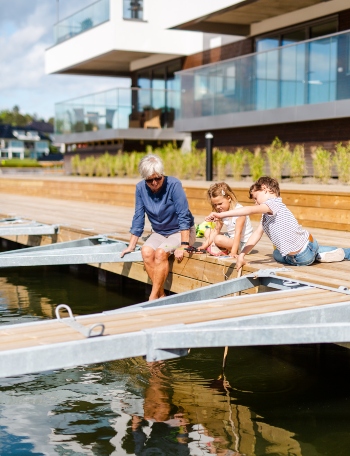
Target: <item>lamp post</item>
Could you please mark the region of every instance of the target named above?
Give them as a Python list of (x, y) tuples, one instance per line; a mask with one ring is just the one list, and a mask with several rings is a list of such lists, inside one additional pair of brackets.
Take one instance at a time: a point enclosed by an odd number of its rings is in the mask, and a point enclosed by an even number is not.
[(213, 135), (210, 133), (206, 133), (205, 137), (206, 147), (206, 181), (212, 181), (213, 179)]

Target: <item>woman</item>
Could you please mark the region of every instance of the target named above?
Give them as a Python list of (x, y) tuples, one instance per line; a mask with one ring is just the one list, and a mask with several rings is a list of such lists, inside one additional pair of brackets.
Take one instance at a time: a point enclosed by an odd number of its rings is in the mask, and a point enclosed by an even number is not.
[(144, 230), (145, 214), (147, 215), (152, 227), (152, 233), (142, 247), (142, 255), (145, 267), (153, 285), (149, 300), (154, 300), (165, 296), (164, 289), (164, 284), (169, 272), (168, 258), (173, 252), (177, 261), (181, 262), (184, 254), (184, 249), (195, 242), (195, 233), (194, 218), (189, 210), (187, 198), (180, 182), (177, 178), (165, 176), (163, 164), (160, 158), (155, 155), (148, 155), (140, 161), (138, 169), (143, 180), (136, 185), (136, 197), (135, 212), (130, 231), (131, 235), (129, 246), (121, 254), (122, 258), (124, 254), (134, 251), (139, 238)]

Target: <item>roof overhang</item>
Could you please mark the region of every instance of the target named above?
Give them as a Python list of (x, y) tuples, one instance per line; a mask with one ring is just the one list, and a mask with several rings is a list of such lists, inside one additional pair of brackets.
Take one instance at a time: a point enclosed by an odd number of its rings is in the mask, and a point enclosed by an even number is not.
[(57, 72), (61, 74), (75, 74), (103, 76), (124, 77), (130, 77), (130, 64), (135, 60), (148, 58), (151, 54), (142, 52), (124, 51), (113, 50), (109, 52), (88, 60), (82, 61), (75, 65), (68, 67)]
[(52, 71), (52, 74), (58, 73), (63, 74), (88, 75), (95, 76), (128, 77), (130, 77), (132, 72), (150, 65), (155, 65), (181, 57), (179, 54), (161, 54), (147, 53), (145, 52), (112, 50), (112, 51), (106, 53), (87, 60), (82, 61), (74, 65), (61, 69), (58, 71)]
[(172, 28), (183, 30), (235, 35), (246, 36), (250, 35), (250, 25), (256, 23), (318, 4), (323, 3), (328, 0), (244, 0), (239, 3), (212, 13), (178, 25)]

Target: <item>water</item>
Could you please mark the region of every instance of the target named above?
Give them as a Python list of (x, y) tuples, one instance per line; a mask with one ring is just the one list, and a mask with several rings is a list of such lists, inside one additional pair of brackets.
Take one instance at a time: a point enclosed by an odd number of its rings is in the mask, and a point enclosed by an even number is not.
[[(225, 375), (221, 377), (222, 349), (192, 350), (188, 357), (151, 365), (138, 358), (4, 379), (0, 379), (0, 455), (28, 455), (218, 455), (223, 456), (254, 455), (319, 456), (327, 455), (348, 456), (350, 452), (350, 351), (333, 345), (321, 346), (315, 345), (247, 348), (230, 348)], [(0, 270), (0, 324), (11, 324), (53, 317), (54, 306), (59, 303), (68, 303), (76, 314), (85, 314), (115, 308), (144, 300), (144, 291), (132, 284), (123, 289), (123, 295), (98, 285), (92, 277), (79, 278), (73, 275), (65, 267)]]

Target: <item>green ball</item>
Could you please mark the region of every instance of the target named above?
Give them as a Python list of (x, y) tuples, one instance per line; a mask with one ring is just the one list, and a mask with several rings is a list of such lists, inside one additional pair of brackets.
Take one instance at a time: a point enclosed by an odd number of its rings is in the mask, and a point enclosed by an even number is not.
[(196, 225), (196, 237), (199, 238), (204, 237), (204, 232), (205, 234), (206, 229), (210, 228), (211, 229), (215, 228), (215, 222), (206, 222), (206, 221)]

